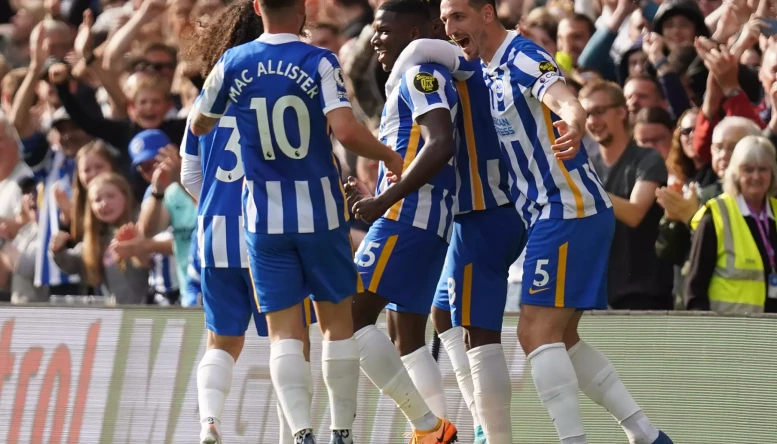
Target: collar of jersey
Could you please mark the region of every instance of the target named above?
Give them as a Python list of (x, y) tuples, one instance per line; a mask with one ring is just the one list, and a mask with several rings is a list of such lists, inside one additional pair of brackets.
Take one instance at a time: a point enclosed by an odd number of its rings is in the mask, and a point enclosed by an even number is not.
[(518, 34), (516, 31), (508, 31), (507, 36), (498, 49), (489, 63), (488, 66), (489, 71), (492, 71), (497, 68), (501, 65), (501, 60), (505, 52), (509, 45)]
[(267, 33), (263, 33), (257, 40), (264, 43), (273, 44), (280, 44), (298, 41), (300, 41), (299, 36), (293, 34), (287, 33), (273, 34)]

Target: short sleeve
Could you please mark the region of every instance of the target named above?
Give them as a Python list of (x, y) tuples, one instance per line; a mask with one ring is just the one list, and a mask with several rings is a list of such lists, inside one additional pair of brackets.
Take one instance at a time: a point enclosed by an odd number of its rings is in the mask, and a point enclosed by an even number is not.
[(450, 110), (453, 104), (449, 103), (449, 94), (453, 89), (452, 79), (447, 69), (439, 65), (425, 64), (408, 69), (401, 79), (399, 95), (401, 99), (407, 103), (412, 112), (413, 121), (433, 109), (442, 108)]
[(514, 58), (508, 62), (510, 65), (511, 80), (515, 81), (525, 90), (530, 90), (532, 95), (536, 98), (541, 101), (548, 88), (559, 80), (564, 81), (559, 68), (552, 56), (540, 47), (532, 42), (527, 40), (511, 50), (515, 50)]
[(226, 52), (221, 58), (208, 76), (196, 102), (192, 109), (203, 115), (213, 118), (219, 118), (224, 114), (229, 104), (230, 97), (229, 96), (228, 78), (225, 57), (230, 53)]
[(348, 98), (343, 71), (336, 56), (332, 53), (328, 53), (319, 61), (318, 72), (320, 79), (320, 96), (322, 111), (325, 114), (335, 109), (345, 107), (352, 107)]
[(637, 172), (636, 181), (646, 181), (655, 182), (662, 186), (666, 185), (668, 180), (668, 174), (663, 157), (661, 155), (658, 151), (648, 148), (640, 148), (646, 150), (642, 158), (637, 165)]

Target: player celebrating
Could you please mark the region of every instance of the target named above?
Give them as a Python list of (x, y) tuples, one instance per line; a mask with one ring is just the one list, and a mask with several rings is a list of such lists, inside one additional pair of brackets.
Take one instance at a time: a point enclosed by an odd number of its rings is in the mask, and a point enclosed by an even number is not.
[[(573, 159), (563, 161), (554, 155), (559, 151), (580, 145), (586, 116), (578, 101), (566, 87), (553, 58), (538, 46), (514, 32), (507, 32), (496, 17), (496, 6), (494, 0), (442, 0), (441, 15), (447, 33), (461, 48), (459, 54), (440, 44), (432, 49), (446, 52), (431, 59), (439, 59), (452, 69), (456, 69), (460, 52), (468, 60), (482, 58), (483, 74), (491, 92), (491, 113), (514, 183), (527, 200), (519, 209), (532, 226), (527, 245), (523, 276), (535, 276), (522, 290), (518, 338), (532, 365), (532, 375), (540, 397), (550, 414), (562, 443), (586, 443), (578, 400), (578, 388), (609, 410), (621, 424), (633, 444), (672, 443), (668, 437), (653, 426), (630, 395), (607, 358), (579, 338), (577, 329), (583, 309), (606, 309), (606, 269), (614, 222), (612, 205), (582, 148)], [(424, 59), (433, 52), (427, 50)]]
[(352, 296), (362, 286), (353, 263), (347, 222), (349, 215), (340, 178), (339, 164), (333, 154), (329, 134), (329, 128), (345, 147), (360, 155), (386, 162), (392, 171), (402, 171), (402, 157), (375, 139), (369, 131), (355, 120), (346, 93), (342, 71), (336, 56), (329, 51), (299, 41), (298, 35), (305, 22), (305, 0), (255, 0), (254, 9), (261, 15), (265, 32), (258, 40), (227, 50), (209, 75), (192, 118), (191, 130), (197, 137), (210, 132), (229, 106), (234, 108), (246, 181), (243, 197), (248, 252), (258, 306), (266, 316), (271, 344), (270, 371), (275, 389), (297, 443), (314, 443), (307, 383), (310, 375), (305, 363), (303, 348), (305, 334), (301, 305), (311, 291), (324, 339), (322, 350), (322, 372), (328, 389), (332, 421), (332, 443), (352, 443), (351, 430), (356, 411), (359, 370), (359, 348), (353, 339)]
[[(233, 107), (220, 119), (218, 129), (199, 139), (188, 131), (181, 146), (182, 164), (181, 180), (187, 190), (198, 200), (199, 227), (194, 250), (202, 269), (197, 278), (201, 283), (208, 338), (207, 350), (198, 367), (197, 378), (202, 444), (215, 444), (221, 442), (220, 424), (225, 402), (230, 390), (234, 364), (242, 350), (246, 331), (252, 316), (259, 336), (268, 336), (264, 315), (258, 312), (248, 270), (248, 258), (242, 221), (242, 202), (243, 166), (240, 157), (240, 134), (237, 128)], [(260, 17), (253, 13), (252, 2), (243, 0), (229, 4), (205, 27), (199, 29), (187, 51), (193, 56), (201, 59), (203, 76), (209, 73), (225, 50), (254, 40), (260, 36), (263, 28)], [(284, 416), (279, 408), (281, 431), (280, 444), (292, 443)], [(311, 322), (310, 301), (303, 303), (306, 326)], [(305, 341), (305, 358), (309, 362), (309, 341)], [(312, 380), (308, 380), (308, 391), (312, 395), (313, 387)]]
[[(354, 257), (364, 281), (366, 290), (355, 297), (354, 306), (355, 337), (359, 344), (362, 370), (379, 389), (394, 400), (414, 427), (412, 443), (437, 442), (456, 442), (456, 428), (446, 420), (445, 396), (440, 371), (426, 344), (426, 325), (438, 277), (443, 265), (451, 227), (455, 185), (455, 170), (449, 163), (454, 153), (454, 137), (458, 97), (448, 70), (440, 65), (425, 64), (407, 69), (397, 86), (388, 92), (380, 124), (380, 138), (403, 155), (405, 172), (402, 179), (389, 186), (389, 172), (384, 164), (380, 165), (376, 197), (364, 197), (353, 206), (354, 213), (368, 222), (374, 222)], [(390, 71), (396, 58), (411, 40), (431, 33), (431, 18), (427, 4), (420, 0), (389, 0), (381, 5), (375, 16), (372, 44), (385, 71)], [(375, 324), (384, 306), (388, 309), (388, 321), (391, 340), (376, 328)]]

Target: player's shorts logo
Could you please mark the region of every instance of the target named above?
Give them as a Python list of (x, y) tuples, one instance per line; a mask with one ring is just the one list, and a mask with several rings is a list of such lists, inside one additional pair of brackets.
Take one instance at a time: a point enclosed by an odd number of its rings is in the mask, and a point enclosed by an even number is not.
[(420, 72), (414, 76), (414, 87), (419, 91), (425, 94), (429, 94), (438, 91), (439, 87), (439, 83), (437, 79), (432, 75), (424, 72)]
[(449, 303), (452, 307), (454, 305), (456, 298), (456, 285), (455, 281), (453, 277), (449, 277), (447, 281), (448, 289)]
[(538, 67), (541, 73), (544, 73), (557, 72), (557, 69), (554, 64), (548, 61), (542, 61), (544, 62), (540, 62)]

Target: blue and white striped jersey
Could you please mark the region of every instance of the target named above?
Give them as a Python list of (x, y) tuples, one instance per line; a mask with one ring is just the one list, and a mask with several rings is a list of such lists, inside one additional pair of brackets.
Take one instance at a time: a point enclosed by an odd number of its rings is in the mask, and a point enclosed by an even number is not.
[(513, 182), (503, 158), (499, 140), (490, 115), (481, 111), (490, 108), (489, 90), (484, 81), (480, 59), (468, 61), (460, 54), (458, 71), (455, 75), (461, 109), (458, 129), (461, 137), (457, 148), (456, 163), (457, 185), (457, 214), (494, 208), (516, 201), (511, 196), (511, 187)]
[(241, 137), (234, 114), (236, 107), (230, 107), (212, 132), (202, 137), (197, 137), (187, 128), (182, 145), (182, 155), (200, 161), (203, 178), (202, 187), (198, 203), (198, 226), (197, 230), (198, 256), (201, 266), (211, 268), (247, 268), (248, 264), (242, 212), (242, 199), (244, 172), (240, 145)]
[[(612, 205), (587, 155), (587, 146), (582, 147), (574, 159), (562, 162), (556, 159), (550, 147), (559, 135), (552, 123), (561, 119), (542, 103), (543, 94), (556, 82), (564, 80), (553, 57), (533, 42), (511, 30), (483, 74), (491, 93), (491, 114), (515, 185), (522, 196), (516, 205), (524, 218), (532, 224), (539, 219), (570, 219), (581, 218), (599, 213)], [(583, 145), (593, 142), (590, 138), (583, 138)]]
[[(424, 143), (419, 126), (416, 122), (417, 118), (434, 109), (442, 108), (450, 110), (452, 123), (456, 124), (458, 117), (458, 98), (457, 91), (449, 71), (442, 66), (435, 64), (423, 64), (409, 69), (404, 73), (400, 82), (389, 94), (381, 116), (379, 139), (404, 157), (404, 170), (408, 167), (423, 149)], [(431, 181), (393, 205), (382, 217), (438, 233), (441, 238), (449, 239), (454, 211), (456, 179), (453, 161), (442, 169)], [(390, 185), (387, 180), (385, 164), (381, 162), (379, 166), (379, 173), (376, 194), (380, 194)]]
[[(155, 289), (156, 292), (164, 294), (180, 289), (176, 269), (175, 257), (173, 255), (153, 254), (151, 267), (149, 275), (149, 286)], [(173, 235), (171, 229), (160, 233), (154, 236), (154, 240), (161, 241), (173, 241)]]
[(330, 51), (301, 42), (297, 35), (264, 33), (258, 40), (227, 50), (206, 81), (195, 110), (209, 117), (220, 118), (230, 106), (240, 135), (239, 143), (246, 180), (246, 189), (244, 193), (245, 225), (249, 232), (273, 234), (294, 233), (309, 233), (336, 229), (346, 223), (349, 218), (339, 167), (332, 150), (326, 113), (341, 107), (349, 107), (343, 74), (336, 56)]
[(58, 183), (70, 196), (72, 192), (72, 186), (75, 173), (75, 160), (67, 157), (60, 151), (55, 151), (51, 160), (51, 164), (47, 171), (40, 171), (35, 175), (42, 178), (38, 188), (38, 204), (40, 233), (38, 239), (38, 250), (35, 269), (34, 283), (36, 287), (45, 286), (53, 286), (80, 283), (79, 275), (69, 275), (61, 271), (56, 265), (49, 247), (51, 239), (59, 230), (60, 220), (60, 211), (57, 205), (53, 186)]

